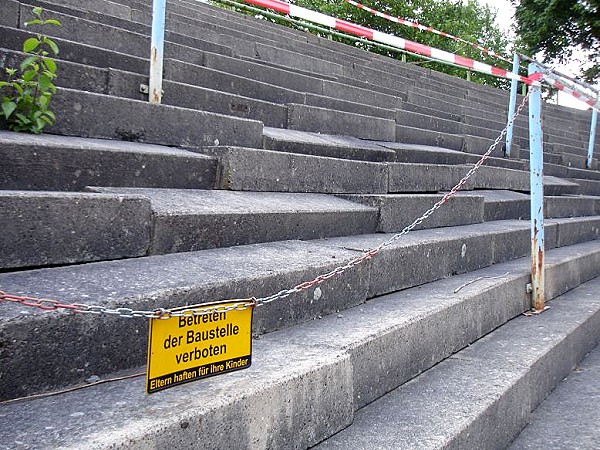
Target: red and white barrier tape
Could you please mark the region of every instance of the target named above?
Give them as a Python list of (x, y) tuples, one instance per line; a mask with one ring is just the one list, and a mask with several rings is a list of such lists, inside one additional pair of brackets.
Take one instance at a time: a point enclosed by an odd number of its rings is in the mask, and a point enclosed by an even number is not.
[(514, 79), (529, 85), (537, 81), (524, 76), (518, 75), (506, 70), (441, 50), (378, 31), (301, 7), (276, 0), (240, 0), (246, 3), (256, 5), (294, 17), (302, 19), (374, 41), (416, 54), (422, 55), (435, 60), (467, 68), (481, 73), (509, 79)]
[(560, 77), (556, 76), (549, 72), (545, 71), (541, 73), (541, 78), (547, 83), (553, 87), (566, 93), (583, 102), (598, 111), (600, 111), (600, 97), (598, 96), (594, 98), (587, 94), (575, 88), (562, 83)]
[(511, 61), (502, 55), (495, 52), (494, 50), (483, 47), (477, 44), (437, 29), (419, 24), (403, 18), (391, 16), (366, 6), (353, 0), (344, 0), (348, 3), (374, 15), (385, 19), (389, 21), (417, 29), (421, 31), (427, 31), (471, 46), (493, 57), (497, 58), (506, 62), (511, 63)]

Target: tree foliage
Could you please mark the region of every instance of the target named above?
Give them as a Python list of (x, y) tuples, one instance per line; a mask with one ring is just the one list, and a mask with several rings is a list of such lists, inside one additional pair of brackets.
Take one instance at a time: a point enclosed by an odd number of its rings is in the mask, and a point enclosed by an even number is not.
[(516, 29), (519, 39), (519, 45), (530, 55), (543, 52), (545, 62), (559, 61), (564, 62), (572, 57), (575, 49), (584, 49), (589, 56), (591, 66), (583, 70), (581, 74), (587, 81), (592, 82), (600, 79), (600, 0), (511, 0), (516, 7), (515, 17), (517, 22)]

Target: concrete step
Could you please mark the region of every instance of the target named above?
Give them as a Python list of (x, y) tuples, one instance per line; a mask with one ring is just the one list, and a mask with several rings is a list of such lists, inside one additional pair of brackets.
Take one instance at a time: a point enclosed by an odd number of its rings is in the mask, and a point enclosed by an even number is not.
[[(263, 297), (328, 272), (387, 240), (391, 235), (372, 234), (319, 240), (275, 242), (174, 254), (0, 274), (2, 290), (11, 294), (57, 299), (64, 303), (84, 303), (101, 306), (151, 310), (205, 302), (209, 299)], [(518, 221), (501, 221), (440, 229), (415, 231), (381, 251), (377, 258), (320, 286), (294, 295), (294, 302), (282, 301), (257, 309), (253, 324), (254, 333), (258, 335), (285, 328), (363, 303), (367, 299), (522, 257), (530, 251), (530, 223)], [(99, 322), (94, 315), (79, 315), (75, 321), (69, 315), (41, 312), (1, 303), (0, 330), (6, 351), (1, 355), (4, 380), (0, 397), (9, 398), (62, 387), (89, 377), (142, 365), (145, 357), (144, 339), (146, 331), (139, 321), (116, 318)], [(546, 249), (588, 241), (598, 236), (600, 217), (595, 220), (557, 219), (546, 226)], [(36, 352), (27, 351), (30, 340), (22, 333), (36, 329)], [(78, 342), (78, 349), (71, 345), (64, 347), (63, 342)], [(42, 354), (53, 355), (52, 359), (37, 357)], [(120, 349), (127, 349), (126, 359)], [(588, 242), (589, 250), (596, 245)]]
[[(600, 340), (600, 299), (598, 295), (600, 280), (593, 280), (561, 296), (550, 303), (550, 310), (535, 318), (518, 317), (373, 403), (358, 411), (351, 426), (319, 445), (316, 449), (347, 448), (403, 449), (456, 447), (465, 448), (506, 448), (525, 426), (533, 410)], [(549, 436), (545, 436), (546, 449)]]
[[(288, 123), (288, 110), (287, 106), (203, 87), (163, 80), (163, 90), (165, 94), (162, 99), (162, 104), (262, 121), (266, 126), (285, 128)], [(148, 86), (148, 75), (135, 73), (112, 68), (100, 68), (58, 59), (57, 63), (60, 68), (60, 76), (55, 84), (60, 87), (148, 102), (149, 95), (140, 91), (142, 85)], [(4, 49), (0, 49), (0, 58), (3, 58), (7, 67), (17, 67), (25, 57), (22, 53)], [(370, 108), (365, 111), (370, 112)]]
[[(101, 69), (105, 69), (112, 68), (131, 72), (144, 75), (149, 73), (149, 62), (147, 58), (133, 56), (108, 50), (92, 45), (88, 45), (66, 39), (53, 38), (60, 50), (60, 56), (56, 61), (67, 61)], [(18, 52), (22, 51), (22, 43), (35, 34), (27, 31), (14, 28), (2, 27), (0, 28), (3, 38), (0, 47)]]
[(78, 263), (93, 261), (140, 257), (147, 253), (150, 242), (152, 222), (152, 214), (149, 201), (144, 197), (128, 195), (95, 194), (35, 191), (15, 191), (1, 190), (0, 195), (0, 225), (3, 230), (3, 244), (0, 250), (0, 270), (28, 267)]
[[(52, 99), (52, 109), (57, 117), (56, 122), (46, 130), (54, 134), (141, 142), (181, 147), (200, 147), (206, 145), (243, 145), (260, 146), (262, 142), (262, 130), (263, 126), (261, 122), (183, 108), (152, 104), (145, 102), (61, 88)], [(194, 123), (195, 127), (189, 127), (187, 123)]]
[[(379, 212), (379, 219), (378, 232), (389, 233), (399, 232), (405, 227), (411, 224), (413, 220), (423, 214), (425, 205), (432, 205), (443, 197), (439, 194), (399, 194), (373, 195), (340, 195), (342, 197), (367, 206), (378, 208)], [(415, 230), (473, 224), (483, 222), (484, 205), (483, 197), (476, 195), (463, 195), (459, 197), (454, 197), (449, 200), (445, 209), (445, 214), (434, 215), (426, 221), (414, 228)]]
[(568, 168), (568, 178), (573, 178), (584, 179), (595, 180), (600, 181), (600, 172), (596, 170), (592, 170), (573, 168)]
[(0, 158), (2, 162), (2, 175), (0, 179), (0, 188), (11, 190), (80, 191), (87, 186), (109, 186), (193, 189), (210, 189), (214, 187), (218, 165), (217, 158), (179, 149), (155, 145), (130, 142), (47, 135), (29, 135), (4, 131), (0, 131)]
[[(442, 147), (453, 150), (480, 155), (486, 152), (493, 143), (495, 139), (465, 134), (461, 133), (457, 134), (403, 125), (396, 125), (396, 141), (402, 143)], [(520, 154), (518, 145), (513, 145), (511, 156), (515, 158), (519, 158)], [(504, 144), (502, 141), (498, 148), (503, 148)]]
[(509, 446), (508, 450), (531, 450), (548, 448), (549, 444), (554, 448), (578, 448), (588, 450), (596, 449), (600, 440), (599, 430), (597, 426), (598, 414), (600, 410), (600, 394), (597, 381), (600, 377), (600, 347), (595, 347), (574, 369), (536, 409), (528, 419), (528, 423), (525, 428)]
[(284, 130), (275, 128), (265, 127), (263, 131), (264, 138), (263, 145), (265, 149), (280, 152), (285, 152), (354, 160), (377, 162), (393, 162), (396, 158), (395, 151), (382, 147), (386, 144), (375, 143), (348, 136), (339, 136), (327, 134), (306, 132), (294, 130)]
[[(505, 323), (528, 308), (529, 300), (525, 287), (529, 280), (529, 259), (525, 258), (476, 272), (448, 278), (428, 285), (374, 299), (357, 307), (288, 329), (262, 336), (253, 343), (253, 363), (250, 369), (185, 385), (149, 396), (143, 393), (143, 379), (133, 378), (102, 384), (52, 397), (0, 405), (0, 416), (5, 424), (0, 433), (3, 448), (11, 448), (17, 440), (30, 447), (76, 448), (83, 440), (90, 448), (105, 448), (124, 445), (181, 448), (306, 448), (323, 441), (354, 422), (352, 427), (331, 439), (341, 439), (361, 422), (367, 411), (397, 395), (393, 393), (365, 408), (368, 404)], [(460, 364), (459, 373), (479, 382), (480, 389), (474, 391), (462, 375), (454, 390), (446, 383), (437, 403), (442, 406), (444, 398), (460, 397), (462, 416), (479, 412), (482, 404), (495, 404), (486, 391), (490, 372), (481, 365), (495, 365), (494, 391), (499, 393), (523, 371), (540, 374), (538, 388), (526, 395), (527, 389), (518, 389), (519, 396), (532, 403), (542, 399), (545, 389), (562, 376), (553, 368), (568, 368), (598, 336), (598, 305), (596, 281), (582, 288), (592, 296), (571, 296), (567, 311), (557, 299), (548, 312), (537, 318), (518, 318), (468, 348), (469, 358), (452, 357), (400, 389), (405, 392), (417, 383), (437, 379), (436, 373), (448, 374), (447, 382), (455, 377), (453, 370)], [(548, 252), (548, 298), (556, 297), (572, 287), (596, 276), (600, 248), (596, 242)], [(442, 409), (428, 414), (426, 424), (438, 423), (447, 433), (456, 431)], [(428, 427), (413, 426), (414, 416), (394, 427), (412, 426), (407, 438)], [(398, 433), (390, 431), (370, 440), (371, 447), (381, 439), (398, 437)], [(430, 402), (422, 389), (415, 400), (425, 409)], [(388, 416), (377, 424), (379, 431), (402, 414)], [(529, 411), (507, 421), (523, 426)], [(494, 351), (496, 345), (519, 347), (514, 352)], [(563, 340), (567, 334), (580, 346), (575, 350)], [(464, 408), (464, 400), (479, 399), (472, 408)], [(490, 430), (490, 440), (506, 430), (503, 426), (500, 432)], [(124, 320), (111, 331), (118, 331), (130, 321)], [(543, 354), (567, 359), (558, 363)], [(511, 360), (523, 362), (519, 364), (497, 365)], [(227, 424), (227, 433), (218, 431), (223, 424)], [(37, 417), (34, 425), (27, 417)], [(57, 423), (70, 423), (59, 429)], [(412, 410), (412, 403), (401, 403)], [(136, 367), (130, 374), (144, 370)], [(583, 270), (565, 270), (566, 266)], [(556, 352), (547, 350), (558, 345)], [(547, 339), (538, 338), (541, 331)], [(511, 429), (511, 436), (520, 431)]]
[[(480, 156), (459, 151), (447, 149), (440, 147), (413, 144), (395, 143), (380, 143), (380, 146), (394, 150), (396, 153), (396, 158), (397, 162), (425, 163), (450, 164), (457, 164), (476, 163), (480, 158)], [(496, 167), (503, 167), (518, 170), (526, 170), (526, 162), (519, 160), (506, 158), (501, 155), (501, 150), (496, 150), (486, 162), (485, 165)]]
[(579, 193), (586, 195), (591, 195), (596, 196), (600, 195), (600, 180), (581, 179), (573, 178), (569, 178), (569, 181), (575, 183), (579, 186)]
[(287, 128), (294, 130), (317, 132), (322, 132), (328, 134), (336, 134), (357, 137), (363, 139), (383, 141), (393, 141), (396, 136), (396, 128), (395, 121), (381, 118), (372, 117), (346, 112), (338, 111), (306, 105), (296, 104), (288, 104), (288, 119)]
[(376, 207), (365, 207), (337, 197), (321, 194), (303, 194), (293, 193), (217, 191), (121, 188), (91, 188), (96, 192), (140, 196), (149, 199), (153, 214), (153, 231), (149, 254), (162, 254), (285, 240), (305, 240), (370, 233), (377, 231), (378, 211)]
[[(331, 135), (277, 129), (264, 127), (264, 148), (271, 150), (298, 153), (377, 162), (399, 162), (445, 164), (457, 164), (474, 163), (479, 160), (479, 156), (437, 147), (415, 145), (391, 142), (376, 142), (347, 136)], [(486, 165), (497, 167), (504, 167), (519, 170), (524, 170), (525, 166), (524, 162), (500, 157), (492, 157), (487, 160)]]
[(388, 166), (384, 163), (325, 157), (250, 148), (222, 147), (204, 147), (203, 152), (208, 155), (218, 157), (220, 165), (217, 185), (219, 189), (240, 191), (283, 192), (304, 192), (336, 194), (351, 193), (367, 194), (388, 193)]
[[(431, 192), (448, 190), (457, 185), (470, 169), (469, 165), (414, 164), (409, 163), (389, 163), (389, 192)], [(530, 188), (530, 176), (528, 172), (500, 167), (481, 166), (465, 184), (462, 190), (483, 189), (496, 189), (529, 192)], [(548, 176), (544, 177), (545, 191), (548, 195), (558, 195), (578, 192), (578, 185), (561, 179)]]
[[(524, 193), (500, 190), (478, 190), (473, 192), (460, 192), (459, 196), (465, 195), (468, 196), (478, 195), (482, 197), (484, 201), (484, 220), (487, 221), (517, 219), (530, 219), (530, 199), (529, 195)], [(580, 195), (574, 196), (567, 195), (563, 196), (544, 196), (544, 217), (550, 219), (556, 218), (577, 217), (581, 219), (587, 216), (594, 216), (600, 214), (600, 197)]]
[(87, 189), (93, 193), (58, 193), (38, 191), (0, 191), (0, 221), (7, 237), (6, 245), (0, 250), (0, 269), (68, 264), (192, 251), (212, 248), (293, 239), (309, 239), (376, 232), (378, 225), (378, 209), (359, 205), (353, 202), (321, 194), (292, 194), (219, 191), (105, 187)]

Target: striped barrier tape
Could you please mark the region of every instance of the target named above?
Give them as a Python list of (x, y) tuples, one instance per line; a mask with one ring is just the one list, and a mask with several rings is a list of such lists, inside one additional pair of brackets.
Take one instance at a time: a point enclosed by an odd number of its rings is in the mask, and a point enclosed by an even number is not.
[(392, 22), (410, 27), (415, 28), (421, 31), (425, 31), (442, 36), (473, 47), (493, 57), (497, 58), (511, 64), (509, 59), (491, 49), (487, 48), (453, 35), (428, 26), (421, 25), (412, 21), (398, 17), (391, 16), (366, 6), (353, 0), (344, 0), (348, 3), (358, 8), (366, 11), (378, 17), (380, 17)]
[(286, 3), (279, 0), (240, 0), (246, 3), (251, 4), (279, 12), (291, 16), (329, 27), (347, 33), (366, 38), (370, 40), (404, 50), (408, 52), (425, 56), (438, 61), (466, 68), (478, 72), (499, 77), (516, 80), (529, 85), (538, 82), (528, 77), (518, 75), (506, 70), (448, 52), (411, 41), (389, 34), (333, 17), (295, 5)]
[(567, 85), (561, 82), (559, 78), (551, 74), (547, 73), (543, 73), (543, 80), (547, 83), (553, 87), (566, 93), (583, 102), (598, 111), (600, 111), (600, 97), (593, 98), (583, 93), (575, 88), (567, 86)]
[[(551, 86), (566, 93), (583, 102), (600, 112), (600, 91), (587, 83), (581, 80), (576, 79), (559, 72), (556, 70), (546, 66), (538, 61), (528, 56), (522, 54), (518, 54), (519, 58), (525, 61), (535, 64), (539, 72), (530, 78), (545, 82)], [(585, 88), (587, 92), (583, 90)]]

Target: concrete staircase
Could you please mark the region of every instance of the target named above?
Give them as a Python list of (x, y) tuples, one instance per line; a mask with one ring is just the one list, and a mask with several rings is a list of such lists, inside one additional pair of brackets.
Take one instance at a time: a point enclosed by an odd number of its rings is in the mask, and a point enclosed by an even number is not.
[[(147, 84), (151, 8), (147, 2), (132, 0), (0, 1), (0, 64), (18, 66), (22, 41), (36, 31), (23, 26), (34, 4), (64, 25), (46, 30), (60, 46), (58, 92), (52, 104), (58, 118), (46, 135), (32, 136), (0, 131), (0, 227), (0, 291), (111, 308), (153, 310), (234, 298), (266, 297), (341, 267), (406, 227), (458, 183), (505, 127), (507, 93), (399, 62), (325, 39), (191, 0), (168, 1), (164, 105), (150, 105), (140, 87)], [(253, 323), (253, 363), (249, 369), (183, 385), (148, 396), (139, 374), (145, 370), (147, 319), (41, 310), (1, 301), (0, 307), (0, 448), (409, 448), (507, 448), (531, 418), (533, 410), (600, 340), (600, 240), (600, 171), (585, 168), (589, 114), (548, 105), (544, 109), (547, 294), (551, 308), (542, 315), (527, 318), (530, 259), (528, 146), (526, 113), (516, 121), (516, 151), (509, 160), (498, 148), (458, 194), (431, 217), (368, 261), (308, 290), (256, 308)]]

